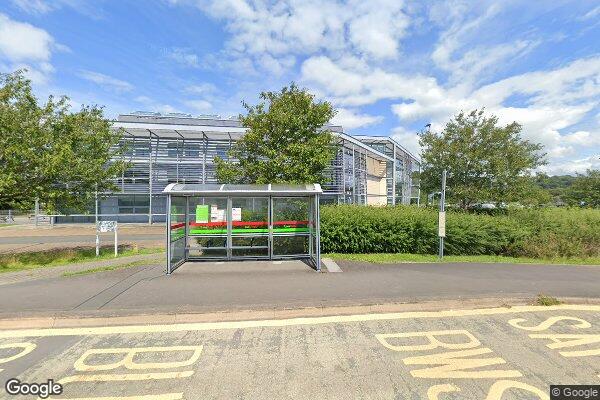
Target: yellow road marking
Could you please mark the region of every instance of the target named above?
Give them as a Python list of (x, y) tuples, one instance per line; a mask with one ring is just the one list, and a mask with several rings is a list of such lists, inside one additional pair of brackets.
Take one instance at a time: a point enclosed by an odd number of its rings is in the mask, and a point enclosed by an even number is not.
[(507, 364), (505, 360), (499, 357), (485, 358), (468, 358), (474, 356), (493, 353), (492, 349), (486, 348), (479, 348), (477, 349), (460, 350), (451, 352), (409, 357), (403, 359), (404, 365), (434, 365), (433, 367), (420, 369), (415, 369), (410, 371), (411, 375), (416, 378), (423, 378), (438, 379), (442, 378), (465, 379), (512, 378), (522, 377), (522, 374), (516, 370), (482, 370), (477, 368), (492, 366), (502, 364)]
[(509, 380), (501, 380), (496, 382), (491, 386), (487, 396), (485, 400), (502, 400), (504, 392), (510, 389), (518, 389), (529, 392), (536, 395), (541, 400), (550, 400), (547, 392), (541, 390), (531, 385), (522, 382)]
[(431, 400), (439, 400), (439, 396), (441, 393), (460, 392), (461, 390), (460, 388), (455, 385), (451, 384), (442, 384), (438, 385), (435, 385), (429, 388), (427, 392), (428, 399)]
[(42, 337), (59, 336), (126, 334), (175, 332), (190, 331), (201, 331), (254, 328), (294, 326), (357, 322), (427, 318), (440, 318), (493, 315), (515, 314), (526, 312), (544, 312), (561, 310), (600, 312), (600, 305), (559, 305), (555, 306), (517, 306), (510, 308), (498, 308), (463, 310), (453, 310), (429, 312), (410, 312), (330, 316), (320, 317), (310, 317), (274, 320), (234, 321), (226, 322), (192, 323), (160, 325), (141, 325), (98, 327), (59, 328), (9, 330), (0, 331), (0, 338)]
[(567, 316), (554, 316), (547, 319), (538, 325), (529, 327), (520, 325), (521, 322), (526, 322), (527, 320), (523, 318), (518, 318), (509, 320), (508, 323), (512, 326), (522, 330), (538, 332), (546, 330), (556, 323), (560, 321), (574, 321), (578, 323), (571, 325), (574, 329), (586, 329), (591, 327), (591, 324), (587, 321), (580, 318)]
[[(476, 337), (466, 330), (445, 330), (443, 331), (409, 332), (392, 333), (384, 334), (376, 334), (375, 336), (382, 345), (391, 350), (400, 352), (405, 351), (420, 351), (436, 349), (436, 348), (441, 347), (454, 350), (478, 347), (481, 343)], [(411, 345), (405, 345), (401, 346), (391, 344), (388, 339), (413, 338), (417, 337), (423, 337), (429, 340), (429, 344)], [(438, 337), (444, 337), (447, 336), (464, 336), (468, 338), (469, 342), (453, 343), (442, 342)]]
[(14, 360), (19, 358), (31, 352), (36, 348), (36, 344), (32, 343), (12, 343), (8, 344), (0, 345), (0, 349), (21, 348), (22, 350), (18, 353), (14, 355), (4, 358), (0, 358), (0, 364), (7, 363)]
[[(571, 347), (582, 346), (590, 344), (600, 343), (600, 334), (584, 334), (580, 335), (574, 334), (530, 334), (529, 337), (536, 339), (548, 339), (553, 342), (546, 345), (549, 349), (559, 349)], [(579, 357), (600, 355), (600, 348), (577, 351), (559, 351), (559, 354), (565, 357)]]
[(63, 399), (66, 400), (179, 400), (183, 399), (183, 393), (166, 393), (168, 394), (151, 395), (147, 395), (125, 396), (126, 397), (121, 396), (97, 397), (75, 398)]
[(108, 374), (86, 375), (73, 375), (60, 379), (57, 383), (63, 384), (75, 382), (118, 381), (128, 381), (151, 380), (172, 379), (185, 378), (193, 375), (195, 371), (184, 371), (180, 372), (165, 372), (155, 373), (127, 374)]
[[(178, 368), (188, 366), (194, 364), (200, 356), (203, 346), (171, 346), (167, 347), (122, 348), (94, 349), (87, 350), (74, 364), (74, 368), (79, 371), (104, 371), (122, 367), (129, 369), (155, 369)], [(193, 354), (187, 360), (183, 361), (172, 362), (136, 363), (133, 359), (135, 355), (143, 353), (188, 352), (193, 350)], [(117, 362), (106, 364), (99, 364), (91, 365), (85, 364), (85, 360), (93, 354), (125, 354), (124, 358)]]

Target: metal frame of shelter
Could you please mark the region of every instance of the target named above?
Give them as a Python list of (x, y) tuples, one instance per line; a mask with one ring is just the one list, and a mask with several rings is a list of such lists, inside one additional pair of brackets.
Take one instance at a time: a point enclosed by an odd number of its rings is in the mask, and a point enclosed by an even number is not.
[(319, 199), (323, 192), (319, 184), (294, 185), (284, 184), (252, 185), (171, 183), (163, 191), (167, 198), (167, 235), (167, 275), (187, 261), (262, 259), (266, 260), (287, 259), (308, 259), (319, 273), (321, 269), (320, 250), (320, 220)]

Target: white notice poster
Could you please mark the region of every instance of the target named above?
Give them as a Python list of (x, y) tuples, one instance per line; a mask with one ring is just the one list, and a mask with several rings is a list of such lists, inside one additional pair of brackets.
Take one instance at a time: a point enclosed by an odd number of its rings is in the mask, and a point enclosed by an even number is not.
[(445, 237), (446, 235), (446, 218), (445, 211), (441, 211), (443, 212), (439, 212), (438, 227), (438, 236), (441, 237)]
[(232, 221), (242, 221), (242, 217), (241, 208), (232, 208)]
[(211, 205), (210, 210), (210, 218), (211, 222), (218, 222), (218, 211), (219, 211), (216, 205)]

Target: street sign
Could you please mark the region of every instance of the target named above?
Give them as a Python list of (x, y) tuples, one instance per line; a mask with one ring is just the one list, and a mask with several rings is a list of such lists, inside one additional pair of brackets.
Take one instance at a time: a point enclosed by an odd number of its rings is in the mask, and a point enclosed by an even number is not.
[(102, 232), (100, 233), (112, 232), (116, 231), (117, 227), (117, 221), (99, 221), (97, 224), (97, 231)]
[(96, 256), (99, 256), (100, 250), (100, 237), (99, 233), (114, 232), (114, 256), (117, 257), (118, 253), (118, 226), (117, 221), (98, 221), (96, 227), (97, 227), (96, 236)]

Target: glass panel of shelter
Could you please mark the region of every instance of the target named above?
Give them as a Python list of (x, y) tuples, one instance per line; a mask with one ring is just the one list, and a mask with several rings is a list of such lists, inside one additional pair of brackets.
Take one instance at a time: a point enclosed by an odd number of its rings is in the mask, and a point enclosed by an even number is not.
[(269, 197), (231, 197), (231, 257), (236, 258), (240, 257), (269, 258)]
[(170, 211), (170, 244), (169, 242), (170, 250), (170, 263), (172, 268), (185, 261), (186, 257), (186, 232), (185, 213), (186, 197), (172, 197)]
[(272, 240), (272, 256), (278, 258), (288, 257), (309, 256), (311, 252), (310, 243), (311, 219), (311, 206), (309, 197), (272, 197), (272, 204), (273, 235)]
[(188, 259), (201, 258), (225, 258), (229, 256), (228, 245), (228, 197), (188, 197), (187, 215), (189, 240), (188, 247)]
[[(238, 197), (234, 196), (212, 197), (199, 197), (195, 196), (183, 197), (173, 196), (171, 211), (171, 241), (187, 234), (187, 238), (176, 249), (172, 247), (172, 263), (175, 264), (184, 258), (192, 260), (216, 258), (221, 259), (309, 257), (313, 255), (315, 246), (315, 212), (314, 197)], [(187, 210), (187, 216), (178, 210), (182, 207)], [(181, 246), (186, 250), (182, 255)], [(269, 205), (270, 201), (272, 205), (271, 211)]]

